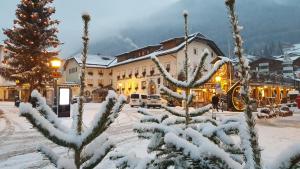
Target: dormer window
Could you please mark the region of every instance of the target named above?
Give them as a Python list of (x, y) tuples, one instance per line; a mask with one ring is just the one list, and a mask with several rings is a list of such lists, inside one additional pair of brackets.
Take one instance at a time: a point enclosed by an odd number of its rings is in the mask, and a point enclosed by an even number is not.
[(194, 48), (193, 51), (194, 55), (197, 55), (198, 53), (197, 48)]
[(170, 69), (170, 65), (169, 62), (166, 66), (166, 69), (169, 73)]

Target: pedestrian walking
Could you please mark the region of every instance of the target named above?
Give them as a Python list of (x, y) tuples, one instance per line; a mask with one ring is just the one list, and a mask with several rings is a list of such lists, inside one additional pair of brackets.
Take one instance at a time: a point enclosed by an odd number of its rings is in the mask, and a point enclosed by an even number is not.
[(213, 109), (216, 109), (218, 113), (219, 96), (216, 94), (214, 94), (213, 98), (212, 96), (212, 101)]

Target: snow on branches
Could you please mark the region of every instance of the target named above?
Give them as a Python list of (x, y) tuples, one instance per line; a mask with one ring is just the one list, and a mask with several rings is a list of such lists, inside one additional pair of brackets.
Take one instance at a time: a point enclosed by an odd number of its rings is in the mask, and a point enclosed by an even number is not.
[[(241, 92), (242, 99), (246, 106), (244, 113), (245, 115), (245, 120), (247, 124), (246, 129), (248, 131), (244, 131), (248, 134), (248, 139), (243, 139), (244, 145), (250, 145), (246, 147), (251, 150), (245, 149), (245, 159), (247, 162), (246, 168), (252, 169), (253, 168), (258, 169), (262, 168), (261, 155), (261, 150), (258, 143), (258, 135), (255, 126), (255, 119), (252, 112), (250, 105), (251, 104), (249, 94), (249, 81), (250, 77), (248, 60), (243, 54), (243, 40), (240, 34), (242, 27), (238, 25), (237, 15), (235, 13), (235, 0), (225, 0), (225, 3), (228, 9), (230, 23), (231, 23), (233, 35), (233, 38), (235, 46), (235, 54), (238, 59), (239, 63), (239, 71), (238, 69), (240, 79), (241, 87)], [(243, 135), (246, 136), (246, 134)]]
[(104, 102), (102, 102), (100, 106), (100, 110), (96, 113), (93, 122), (89, 128), (83, 128), (82, 120), (83, 110), (83, 100), (85, 73), (85, 62), (87, 58), (88, 36), (88, 22), (91, 18), (87, 13), (82, 16), (84, 23), (84, 34), (83, 38), (84, 42), (84, 48), (82, 54), (83, 65), (81, 75), (81, 81), (79, 103), (76, 103), (72, 118), (73, 116), (72, 128), (69, 129), (63, 125), (53, 111), (46, 103), (45, 99), (35, 90), (31, 93), (31, 98), (34, 103), (21, 103), (19, 108), (20, 110), (20, 115), (26, 117), (28, 121), (42, 133), (43, 135), (54, 143), (64, 147), (72, 149), (73, 151), (74, 158), (70, 157), (60, 157), (48, 147), (44, 146), (41, 146), (37, 149), (43, 154), (57, 167), (63, 169), (91, 169), (98, 165), (104, 158), (114, 147), (114, 143), (110, 141), (105, 133), (106, 129), (114, 122), (126, 101), (126, 97), (122, 96), (118, 97), (114, 91), (109, 91)]
[[(90, 128), (85, 129), (80, 135), (74, 132), (74, 129), (69, 129), (61, 124), (60, 121), (48, 105), (45, 104), (45, 100), (35, 89), (30, 97), (36, 98), (37, 102), (36, 103), (37, 107), (33, 108), (31, 104), (27, 103), (20, 103), (20, 114), (28, 119), (32, 124), (35, 127), (46, 137), (54, 143), (64, 147), (71, 148), (75, 150), (82, 150), (82, 156), (81, 163), (84, 168), (91, 168), (100, 162), (104, 157), (114, 146), (112, 142), (108, 140), (108, 137), (103, 134), (109, 126), (117, 117), (120, 111), (126, 100), (125, 97), (121, 97), (117, 98), (115, 93), (112, 91), (110, 91), (105, 101), (101, 103), (100, 107), (100, 111), (96, 114), (93, 122)], [(38, 150), (47, 156), (57, 167), (59, 159), (65, 157), (59, 157), (48, 148), (44, 146)]]
[(111, 158), (117, 161), (117, 167), (122, 168), (139, 169), (151, 168), (156, 169), (172, 167), (177, 168), (215, 168), (236, 169), (244, 167), (243, 156), (240, 142), (235, 142), (232, 137), (237, 135), (239, 131), (240, 122), (239, 118), (233, 118), (224, 120), (220, 122), (203, 115), (208, 112), (213, 107), (209, 104), (191, 111), (190, 106), (194, 97), (191, 89), (201, 86), (210, 80), (212, 76), (216, 73), (218, 69), (230, 60), (224, 57), (220, 57), (220, 60), (215, 63), (209, 71), (204, 74), (203, 71), (206, 64), (206, 59), (210, 57), (210, 52), (205, 48), (196, 67), (191, 69), (187, 52), (188, 47), (187, 24), (187, 12), (184, 13), (185, 25), (185, 59), (183, 71), (186, 78), (183, 80), (179, 80), (172, 77), (159, 61), (155, 54), (151, 57), (166, 81), (178, 88), (182, 89), (183, 93), (180, 94), (162, 85), (161, 84), (160, 91), (168, 96), (185, 103), (183, 108), (179, 107), (172, 108), (167, 106), (161, 106), (168, 112), (164, 114), (153, 114), (142, 108), (137, 111), (145, 116), (135, 125), (134, 130), (138, 135), (139, 138), (149, 139), (148, 149), (149, 157), (141, 159), (132, 154), (127, 155), (121, 154), (113, 155)]
[[(240, 118), (228, 118), (217, 121), (204, 116), (199, 116), (191, 121), (188, 128), (185, 127), (185, 118), (175, 116), (171, 114), (162, 114), (158, 115), (150, 113), (147, 109), (141, 109), (138, 111), (145, 116), (140, 121), (141, 123), (135, 125), (134, 130), (140, 138), (144, 138), (149, 139), (148, 150), (149, 156), (142, 159), (137, 157), (133, 154), (118, 154), (112, 155), (111, 159), (115, 160), (117, 167), (121, 168), (140, 169), (152, 168), (155, 169), (172, 167), (193, 168), (226, 168), (231, 169), (242, 168), (244, 164), (240, 142), (233, 141), (233, 137), (239, 132), (239, 127), (241, 124)], [(151, 156), (154, 152), (155, 157)]]

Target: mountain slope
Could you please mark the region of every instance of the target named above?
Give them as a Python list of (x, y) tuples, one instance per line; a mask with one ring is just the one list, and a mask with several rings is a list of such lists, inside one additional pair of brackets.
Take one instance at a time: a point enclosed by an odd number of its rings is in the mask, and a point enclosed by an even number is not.
[[(163, 40), (183, 35), (183, 24), (182, 11), (186, 9), (189, 11), (189, 18), (190, 32), (200, 32), (212, 39), (223, 49), (224, 53), (227, 53), (228, 44), (231, 44), (231, 35), (229, 22), (227, 16), (227, 11), (223, 0), (181, 0), (160, 12), (148, 18), (130, 24), (127, 29), (121, 31), (120, 35), (111, 37), (106, 39), (100, 39), (96, 43), (92, 44), (90, 48), (92, 52), (114, 55), (133, 49), (151, 44), (156, 44)], [(279, 42), (295, 43), (300, 42), (300, 20), (296, 17), (300, 16), (299, 3), (297, 0), (263, 0), (259, 1), (247, 0), (238, 1), (237, 8), (240, 22), (245, 28), (243, 32), (245, 44), (247, 50), (260, 50), (266, 43)], [(119, 37), (126, 37), (125, 40)]]

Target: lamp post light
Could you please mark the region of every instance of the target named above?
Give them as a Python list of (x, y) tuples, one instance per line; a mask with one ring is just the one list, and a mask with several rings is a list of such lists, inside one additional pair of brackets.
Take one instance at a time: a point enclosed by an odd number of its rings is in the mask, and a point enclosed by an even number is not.
[(222, 82), (221, 81), (221, 77), (220, 76), (216, 76), (218, 77), (215, 77), (215, 81), (218, 83)]
[(54, 93), (53, 104), (52, 108), (55, 113), (57, 114), (58, 107), (57, 102), (57, 80), (60, 76), (60, 72), (59, 74), (58, 70), (61, 66), (61, 60), (59, 58), (55, 57), (50, 61), (51, 68), (53, 69), (52, 75), (53, 79), (54, 84), (53, 82)]

